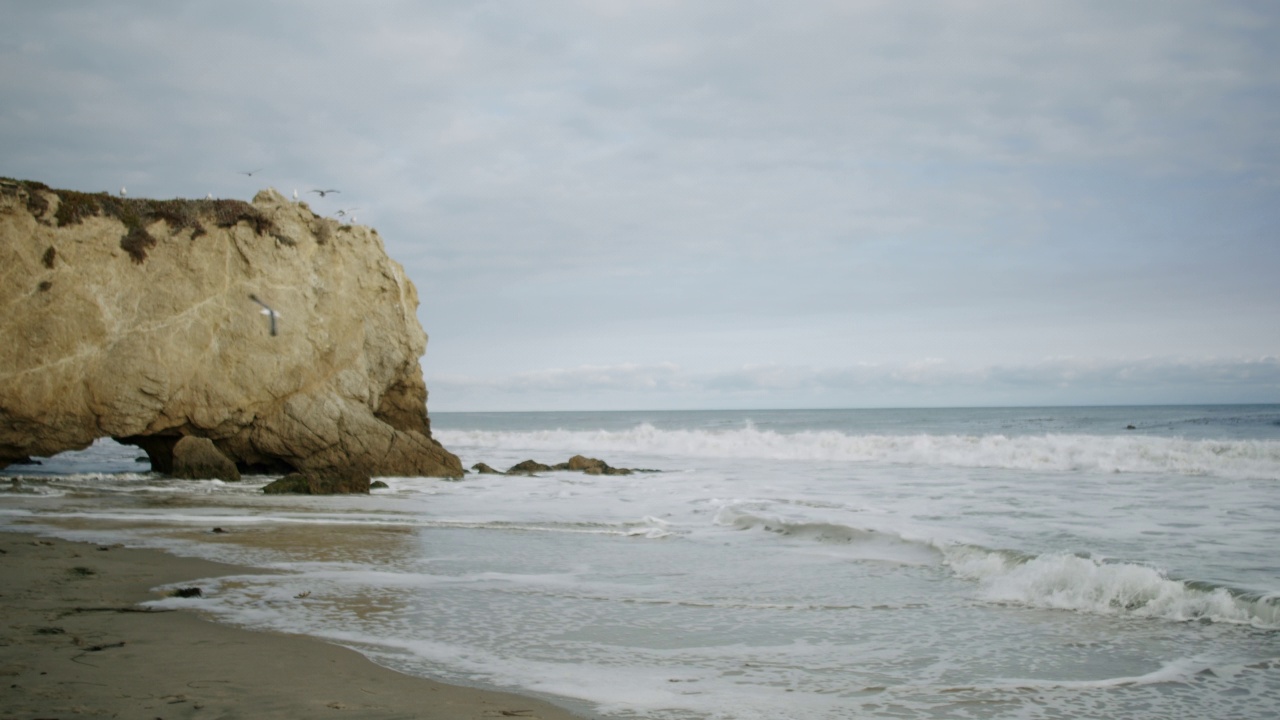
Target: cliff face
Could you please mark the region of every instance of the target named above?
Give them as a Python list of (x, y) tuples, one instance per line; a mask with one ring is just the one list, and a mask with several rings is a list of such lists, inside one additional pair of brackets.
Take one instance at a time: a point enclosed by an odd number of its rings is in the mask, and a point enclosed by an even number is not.
[[(204, 437), (245, 470), (461, 477), (461, 462), (431, 438), (420, 359), (427, 339), (416, 318), (417, 294), (400, 265), (388, 258), (376, 231), (316, 216), (304, 203), (290, 202), (273, 190), (261, 191), (251, 204), (232, 200), (137, 200), (48, 189), (37, 183), (0, 180), (0, 466), (27, 456), (48, 456), (108, 436), (146, 448), (157, 469), (166, 471), (172, 447), (184, 435)], [(271, 318), (251, 295), (279, 314)]]

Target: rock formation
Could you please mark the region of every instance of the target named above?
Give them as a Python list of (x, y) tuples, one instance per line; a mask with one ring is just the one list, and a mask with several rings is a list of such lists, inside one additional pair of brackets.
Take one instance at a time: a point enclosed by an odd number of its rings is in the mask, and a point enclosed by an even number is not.
[(523, 475), (531, 475), (544, 472), (567, 471), (583, 472), (588, 475), (629, 475), (635, 472), (652, 473), (658, 470), (638, 468), (615, 468), (608, 465), (605, 461), (580, 455), (575, 455), (565, 462), (554, 465), (548, 465), (529, 459), (512, 466), (505, 472), (499, 472), (483, 462), (474, 464), (471, 469), (480, 474)]
[(217, 479), (238, 483), (241, 479), (238, 469), (232, 461), (220, 452), (209, 438), (186, 436), (177, 441), (172, 447), (173, 466), (169, 473), (174, 477), (188, 479)]
[(262, 492), (266, 494), (368, 494), (372, 487), (371, 479), (366, 475), (358, 474), (346, 475), (291, 473), (263, 487)]
[[(232, 200), (145, 200), (49, 189), (40, 183), (0, 180), (0, 468), (17, 459), (84, 448), (103, 435), (144, 448), (158, 471), (172, 471), (174, 444), (184, 436), (205, 437), (243, 471), (338, 476), (378, 475), (462, 477), (461, 462), (432, 439), (420, 366), (427, 339), (416, 318), (417, 294), (400, 265), (388, 258), (376, 231), (323, 218), (272, 190), (261, 191), (251, 204)], [(278, 314), (270, 317), (251, 295)]]

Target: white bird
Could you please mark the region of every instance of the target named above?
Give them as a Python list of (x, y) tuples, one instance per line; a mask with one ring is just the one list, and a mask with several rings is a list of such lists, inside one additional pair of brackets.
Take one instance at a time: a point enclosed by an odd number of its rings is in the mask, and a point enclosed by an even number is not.
[(208, 200), (214, 199), (211, 193), (207, 193), (206, 198)]
[(127, 196), (127, 191), (126, 189), (123, 185), (120, 190), (120, 194), (122, 197)]
[(313, 189), (308, 192), (318, 193), (322, 198), (327, 194), (332, 193), (338, 193), (339, 191), (335, 189), (323, 189), (325, 190), (317, 189)]
[(249, 296), (250, 299), (262, 307), (261, 314), (269, 316), (270, 322), (270, 336), (277, 336), (277, 320), (279, 313), (267, 305), (254, 294), (250, 293)]
[(292, 194), (293, 200), (297, 201), (299, 197), (297, 189), (295, 187)]

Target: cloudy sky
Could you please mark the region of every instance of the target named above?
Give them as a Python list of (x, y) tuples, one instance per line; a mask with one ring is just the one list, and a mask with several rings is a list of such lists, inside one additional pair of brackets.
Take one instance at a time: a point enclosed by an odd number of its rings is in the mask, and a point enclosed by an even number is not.
[(1280, 401), (1280, 49), (1280, 4), (1230, 1), (722, 1), (270, 2), (0, 2), (0, 174), (88, 192), (128, 187), (132, 197), (250, 197), (262, 187), (342, 190), (310, 205), (324, 215), (346, 208), (377, 229), (417, 286), (429, 345), (423, 364), (434, 410), (848, 407)]

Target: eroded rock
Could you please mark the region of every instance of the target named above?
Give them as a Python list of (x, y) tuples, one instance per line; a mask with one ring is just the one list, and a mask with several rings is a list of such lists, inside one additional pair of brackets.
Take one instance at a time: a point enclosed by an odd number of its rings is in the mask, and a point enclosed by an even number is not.
[(177, 441), (172, 448), (172, 469), (170, 473), (174, 477), (186, 479), (218, 479), (230, 482), (239, 482), (241, 478), (240, 474), (234, 463), (225, 455), (219, 451), (210, 439), (187, 436)]
[[(399, 264), (388, 258), (376, 230), (323, 218), (272, 190), (261, 191), (252, 203), (228, 200), (151, 200), (52, 190), (38, 183), (0, 180), (0, 338), (0, 468), (16, 459), (84, 448), (105, 435), (144, 448), (158, 472), (172, 471), (172, 445), (187, 434), (208, 438), (243, 471), (462, 477), (461, 462), (431, 438), (421, 367), (426, 338), (416, 318), (417, 292)], [(279, 315), (265, 317), (249, 295), (254, 294)], [(270, 335), (269, 320), (277, 320), (277, 335)]]

